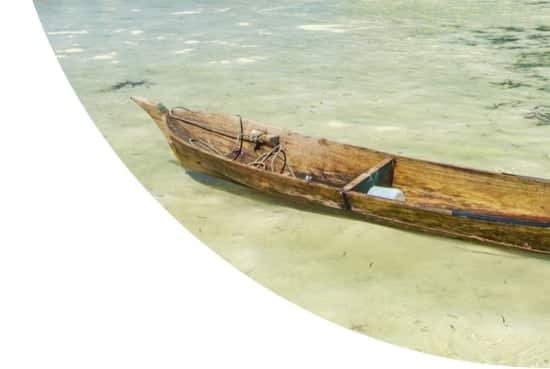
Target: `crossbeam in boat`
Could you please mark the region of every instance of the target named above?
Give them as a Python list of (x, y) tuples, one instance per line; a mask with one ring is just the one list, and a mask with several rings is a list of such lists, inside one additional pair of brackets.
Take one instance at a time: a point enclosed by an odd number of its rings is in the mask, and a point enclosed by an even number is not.
[(371, 168), (367, 171), (361, 174), (349, 182), (342, 188), (341, 192), (346, 192), (351, 191), (359, 187), (364, 183), (369, 181), (371, 178), (376, 180), (372, 182), (377, 182), (375, 177), (383, 170), (387, 168), (392, 172), (388, 176), (389, 178), (384, 179), (384, 182), (390, 182), (388, 183), (371, 183), (374, 184), (379, 184), (389, 186), (391, 186), (391, 182), (393, 182), (393, 168), (395, 160), (392, 156), (384, 159)]

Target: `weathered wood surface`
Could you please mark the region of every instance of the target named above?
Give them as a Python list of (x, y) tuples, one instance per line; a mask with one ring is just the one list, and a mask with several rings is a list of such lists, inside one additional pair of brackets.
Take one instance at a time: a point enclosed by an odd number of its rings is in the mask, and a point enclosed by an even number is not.
[[(550, 228), (501, 223), (453, 216), (451, 211), (458, 209), (522, 219), (533, 219), (550, 224), (550, 181), (458, 167), (396, 156), (368, 149), (305, 136), (267, 126), (243, 119), (243, 133), (249, 134), (255, 130), (263, 132), (271, 137), (277, 136), (297, 177), (252, 167), (247, 164), (263, 153), (269, 152), (273, 147), (250, 142), (242, 142), (242, 155), (235, 161), (231, 155), (239, 145), (239, 139), (225, 137), (182, 122), (176, 118), (191, 119), (214, 128), (240, 134), (240, 118), (226, 115), (179, 110), (171, 112), (160, 112), (155, 103), (139, 98), (133, 99), (148, 112), (163, 133), (174, 153), (184, 167), (233, 181), (266, 193), (281, 194), (291, 198), (335, 209), (347, 208), (343, 203), (342, 188), (388, 160), (394, 160), (394, 173), (393, 186), (402, 190), (406, 198), (405, 202), (381, 199), (350, 190), (346, 194), (350, 214), (378, 223), (450, 237), (477, 241), (495, 245), (508, 246), (536, 252), (550, 253)], [(203, 140), (228, 155), (216, 155), (189, 143), (190, 138)], [(312, 181), (306, 181), (305, 176), (311, 176)]]

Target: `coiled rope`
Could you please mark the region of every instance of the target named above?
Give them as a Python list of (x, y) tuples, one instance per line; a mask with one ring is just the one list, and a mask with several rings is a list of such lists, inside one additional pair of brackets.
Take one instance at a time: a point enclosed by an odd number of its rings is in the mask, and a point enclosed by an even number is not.
[[(269, 170), (275, 173), (277, 160), (282, 160), (283, 163), (279, 173), (287, 172), (291, 177), (297, 177), (288, 162), (286, 153), (284, 150), (282, 144), (278, 144), (269, 151), (259, 155), (254, 161), (247, 163), (247, 165), (260, 169)], [(234, 161), (241, 157), (243, 146), (243, 142), (245, 138), (257, 143), (257, 136), (244, 135), (244, 126), (242, 117), (238, 115), (239, 119), (240, 131), (238, 135), (233, 132), (214, 129), (192, 120), (179, 117), (174, 114), (172, 109), (169, 113), (170, 117), (174, 119), (194, 126), (198, 128), (230, 138), (236, 138), (238, 147), (230, 153), (236, 152), (232, 159)], [(221, 157), (227, 156), (208, 141), (196, 138), (189, 138), (188, 143), (203, 151), (211, 153)], [(177, 109), (191, 110), (179, 107)]]
[[(262, 154), (256, 158), (253, 162), (248, 163), (247, 165), (266, 170), (270, 170), (271, 172), (275, 172), (275, 163), (277, 159), (283, 160), (283, 164), (280, 173), (284, 173), (285, 168), (292, 177), (296, 177), (292, 168), (288, 165), (287, 158), (286, 154), (281, 144), (279, 144), (270, 151)], [(266, 163), (270, 157), (271, 159), (268, 165)], [(278, 155), (282, 154), (282, 158)]]

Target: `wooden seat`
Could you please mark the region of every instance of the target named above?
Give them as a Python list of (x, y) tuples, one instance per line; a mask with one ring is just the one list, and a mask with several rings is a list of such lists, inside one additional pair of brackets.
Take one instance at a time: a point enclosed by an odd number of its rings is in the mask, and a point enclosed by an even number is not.
[(341, 188), (340, 194), (342, 198), (342, 205), (344, 209), (351, 210), (351, 205), (346, 193), (350, 191), (355, 191), (364, 193), (368, 193), (370, 188), (376, 185), (391, 187), (393, 182), (393, 175), (395, 160), (392, 156), (384, 159), (367, 171), (361, 174), (349, 182)]
[(388, 157), (355, 178), (342, 187), (342, 192), (357, 191), (366, 193), (372, 186), (377, 185), (388, 187), (392, 187), (393, 177), (393, 173), (395, 161), (394, 157)]

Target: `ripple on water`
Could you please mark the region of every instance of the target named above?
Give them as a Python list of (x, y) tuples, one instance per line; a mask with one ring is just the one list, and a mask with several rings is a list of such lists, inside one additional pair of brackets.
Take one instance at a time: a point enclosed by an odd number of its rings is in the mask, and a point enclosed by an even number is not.
[(241, 57), (234, 59), (229, 59), (231, 60), (225, 59), (224, 60), (212, 61), (208, 62), (208, 64), (213, 65), (218, 64), (222, 65), (235, 64), (250, 64), (255, 63), (259, 61), (267, 59), (267, 57), (263, 56), (251, 56), (247, 57)]
[(170, 14), (178, 16), (187, 15), (193, 15), (202, 13), (202, 9), (197, 9), (199, 10), (180, 11), (176, 12), (173, 12)]
[(88, 31), (86, 30), (78, 30), (74, 31), (55, 31), (46, 33), (50, 36), (67, 35), (81, 35), (88, 34)]
[(117, 54), (117, 52), (112, 52), (108, 54), (103, 54), (94, 56), (92, 59), (95, 60), (110, 60), (114, 59)]
[(58, 53), (69, 54), (73, 54), (80, 53), (84, 52), (84, 49), (75, 47), (76, 48), (70, 48), (62, 50), (57, 51)]
[(327, 126), (333, 128), (341, 128), (349, 126), (349, 124), (345, 122), (337, 120), (332, 120), (327, 122)]
[(244, 64), (255, 63), (255, 62), (260, 59), (254, 58), (250, 58), (243, 57), (236, 59), (236, 62), (240, 64)]
[(186, 49), (178, 50), (173, 51), (173, 53), (177, 55), (186, 54), (191, 52), (195, 49), (191, 48), (184, 48)]
[(380, 126), (375, 128), (377, 131), (384, 132), (397, 131), (401, 129), (400, 127), (394, 126)]
[(306, 25), (299, 25), (297, 28), (302, 30), (309, 31), (325, 32), (340, 33), (348, 32), (348, 30), (344, 29), (345, 26), (341, 24), (310, 24)]

